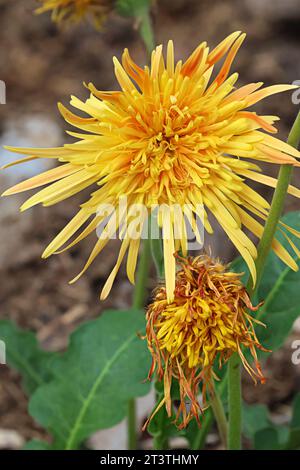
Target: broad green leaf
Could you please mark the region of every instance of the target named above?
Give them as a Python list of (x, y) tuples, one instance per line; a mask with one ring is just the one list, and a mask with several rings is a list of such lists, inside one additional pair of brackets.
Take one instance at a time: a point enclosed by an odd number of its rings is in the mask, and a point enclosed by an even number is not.
[(51, 450), (51, 447), (47, 442), (34, 439), (29, 441), (24, 445), (22, 450)]
[[(180, 401), (180, 396), (179, 385), (177, 381), (173, 380), (171, 390), (171, 395), (173, 403), (173, 413), (171, 417), (168, 417), (167, 412), (165, 406), (162, 406), (159, 410), (153, 417), (148, 425), (147, 430), (153, 437), (159, 437), (160, 441), (167, 443), (169, 438), (174, 437), (181, 436), (185, 436), (185, 430), (179, 430), (174, 423), (176, 416), (176, 411), (174, 408), (174, 401)], [(152, 411), (152, 414), (156, 408), (158, 403), (160, 403), (164, 396), (164, 387), (163, 382), (164, 381), (155, 383), (155, 389), (156, 393), (157, 401)]]
[(298, 428), (290, 429), (290, 430), (287, 442), (285, 446), (285, 449), (290, 450), (300, 449), (300, 427)]
[(289, 437), (289, 427), (286, 425), (273, 425), (273, 427), (277, 430), (279, 443), (280, 443), (280, 446), (283, 450), (285, 447)]
[(128, 17), (137, 16), (150, 8), (150, 0), (116, 0), (116, 4), (115, 6), (116, 10), (120, 16)]
[(292, 419), (290, 425), (290, 431), (288, 439), (286, 446), (287, 449), (296, 449), (300, 448), (300, 394), (298, 394), (295, 399), (293, 405), (293, 414)]
[(169, 418), (166, 410), (164, 405), (153, 417), (148, 425), (147, 430), (152, 437), (159, 437), (160, 442), (167, 442), (169, 438), (174, 437), (180, 436), (184, 436), (186, 432), (178, 430), (174, 423), (175, 415), (173, 415)]
[(243, 405), (243, 432), (254, 444), (255, 449), (263, 449), (284, 448), (289, 434), (288, 428), (285, 426), (278, 426), (273, 424), (269, 417), (268, 408), (264, 405), (260, 404), (254, 405)]
[[(290, 332), (295, 319), (300, 315), (300, 270), (296, 272), (287, 267), (272, 251), (268, 257), (263, 277), (255, 300), (264, 301), (264, 304), (254, 316), (264, 322), (267, 328), (257, 326), (256, 331), (261, 343), (267, 348), (273, 351), (277, 350), (283, 343)], [(300, 231), (300, 212), (291, 212), (283, 217), (282, 221), (296, 230)], [(248, 271), (243, 262), (239, 257), (232, 265), (235, 271)], [(292, 253), (289, 244), (279, 231), (277, 237), (283, 245)], [(300, 248), (300, 241), (297, 237), (288, 234), (296, 246)], [(295, 254), (294, 259), (300, 264)], [(244, 280), (249, 276), (245, 275)]]
[(300, 393), (298, 393), (295, 398), (294, 400), (293, 407), (293, 414), (291, 422), (291, 427), (294, 428), (300, 428)]
[(260, 404), (254, 405), (248, 405), (244, 404), (243, 409), (243, 425), (244, 427), (243, 432), (248, 438), (253, 439), (255, 434), (263, 429), (268, 428), (271, 424), (269, 419), (269, 415), (268, 408), (264, 405)]
[(121, 421), (126, 415), (128, 399), (147, 394), (150, 384), (145, 382), (150, 364), (150, 355), (147, 348), (146, 342), (139, 337), (138, 332), (144, 334), (145, 324), (145, 317), (142, 310), (129, 310), (127, 311), (108, 311), (102, 314), (97, 320), (91, 321), (79, 327), (77, 331), (71, 335), (69, 348), (63, 355), (55, 360), (52, 365), (52, 372), (55, 377), (51, 382), (40, 387), (33, 396), (30, 402), (29, 410), (32, 416), (54, 436), (54, 447), (58, 449), (75, 449), (92, 433), (98, 430), (111, 427)]
[(56, 354), (44, 351), (39, 348), (36, 337), (33, 332), (22, 330), (17, 327), (14, 323), (6, 320), (0, 320), (0, 340), (5, 341), (7, 361), (10, 366), (18, 371), (22, 376), (25, 389), (29, 394), (33, 393), (36, 388), (46, 382), (50, 379), (50, 373), (49, 368), (53, 359), (56, 355)]
[(279, 436), (277, 431), (278, 430), (273, 427), (269, 427), (258, 431), (255, 435), (254, 438), (254, 445), (256, 450), (278, 450), (281, 448), (279, 440)]
[(298, 428), (290, 429), (287, 442), (285, 446), (283, 447), (288, 450), (292, 450), (299, 449), (300, 447), (300, 427)]

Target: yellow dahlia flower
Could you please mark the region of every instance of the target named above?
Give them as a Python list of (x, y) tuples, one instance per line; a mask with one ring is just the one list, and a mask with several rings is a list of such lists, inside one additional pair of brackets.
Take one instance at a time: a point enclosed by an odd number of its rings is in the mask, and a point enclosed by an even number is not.
[(50, 11), (52, 12), (52, 20), (57, 23), (77, 23), (87, 18), (91, 19), (97, 28), (101, 27), (112, 7), (112, 0), (38, 0), (43, 4), (35, 11), (38, 14)]
[[(165, 286), (156, 290), (153, 302), (147, 309), (147, 341), (153, 360), (149, 375), (150, 379), (156, 369), (159, 380), (163, 380), (165, 396), (158, 408), (165, 404), (169, 416), (172, 416), (171, 387), (173, 377), (179, 381), (180, 395), (180, 403), (175, 421), (184, 428), (194, 416), (198, 422), (202, 409), (198, 401), (199, 384), (202, 384), (203, 403), (205, 407), (207, 386), (213, 394), (212, 383), (215, 376), (213, 368), (216, 361), (220, 369), (234, 352), (238, 352), (245, 368), (254, 379), (264, 380), (257, 357), (256, 348), (264, 350), (258, 341), (253, 328), (253, 322), (260, 323), (247, 313), (247, 309), (256, 310), (252, 305), (238, 274), (226, 271), (223, 265), (205, 255), (194, 258), (178, 258), (182, 268), (177, 274), (174, 299), (172, 303), (168, 303)], [(241, 348), (249, 349), (254, 359), (255, 367), (250, 366)]]
[[(250, 106), (273, 94), (295, 88), (291, 85), (278, 85), (262, 88), (262, 83), (252, 83), (237, 89), (238, 73), (230, 74), (230, 66), (246, 35), (235, 31), (210, 52), (206, 43), (200, 44), (186, 61), (174, 62), (173, 42), (169, 41), (165, 59), (162, 46), (158, 46), (152, 54), (150, 67), (139, 68), (134, 62), (125, 48), (121, 63), (114, 57), (115, 72), (121, 91), (99, 91), (91, 84), (87, 85), (92, 95), (84, 102), (72, 96), (71, 105), (89, 117), (83, 117), (73, 113), (60, 104), (59, 108), (65, 120), (82, 132), (69, 132), (77, 141), (59, 148), (41, 149), (28, 149), (8, 147), (12, 151), (26, 155), (25, 161), (35, 158), (48, 158), (59, 161), (61, 165), (14, 187), (3, 194), (8, 195), (45, 185), (49, 185), (26, 201), (21, 209), (27, 209), (39, 203), (48, 206), (63, 200), (96, 183), (99, 187), (87, 202), (82, 205), (78, 213), (45, 250), (43, 257), (47, 257), (58, 251), (84, 225), (83, 231), (67, 246), (72, 246), (93, 232), (105, 217), (96, 213), (100, 204), (117, 209), (120, 224), (133, 218), (130, 208), (141, 203), (149, 213), (155, 204), (162, 207), (159, 218), (163, 238), (165, 270), (168, 299), (172, 301), (175, 284), (175, 251), (181, 249), (185, 254), (187, 245), (186, 222), (192, 227), (198, 239), (199, 233), (195, 220), (197, 215), (201, 218), (207, 232), (212, 232), (208, 215), (214, 216), (248, 264), (254, 283), (256, 278), (255, 265), (256, 247), (242, 229), (247, 228), (259, 238), (264, 228), (252, 215), (264, 220), (268, 215), (269, 203), (249, 186), (248, 181), (252, 180), (274, 187), (277, 180), (263, 174), (253, 160), (278, 164), (286, 163), (297, 165), (300, 152), (271, 135), (277, 132), (273, 124), (278, 118), (274, 116), (260, 116), (248, 110)], [(128, 251), (127, 270), (129, 279), (133, 282), (140, 239), (129, 236), (126, 230), (116, 265), (102, 291), (101, 299), (107, 296), (125, 253)], [(83, 270), (86, 270), (118, 228), (114, 225), (115, 213), (111, 210), (110, 217)], [(292, 269), (298, 269), (295, 261), (279, 242), (274, 240), (273, 249)], [(181, 221), (170, 208), (174, 204), (190, 207)], [(119, 209), (119, 200), (127, 197), (129, 212)], [(224, 62), (215, 77), (211, 78), (214, 66), (221, 58)], [(300, 190), (290, 186), (289, 192), (295, 196), (300, 197)], [(181, 236), (174, 238), (174, 230), (182, 225)], [(143, 213), (138, 222), (143, 226), (147, 214)], [(204, 205), (204, 212), (198, 209)]]

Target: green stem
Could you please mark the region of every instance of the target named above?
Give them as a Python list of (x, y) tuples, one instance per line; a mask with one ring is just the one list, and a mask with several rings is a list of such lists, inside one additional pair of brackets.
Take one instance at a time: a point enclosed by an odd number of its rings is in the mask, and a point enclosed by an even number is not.
[[(137, 279), (133, 295), (133, 307), (138, 309), (143, 308), (146, 298), (146, 294), (147, 290), (146, 287), (148, 276), (149, 271), (151, 263), (151, 255), (150, 240), (146, 239), (143, 244), (143, 249), (140, 257), (137, 275)], [(136, 416), (136, 404), (134, 399), (130, 399), (128, 403), (127, 423), (128, 439), (128, 450), (137, 450)]]
[(214, 389), (212, 396), (211, 394), (210, 404), (212, 408), (214, 416), (215, 417), (219, 432), (220, 438), (225, 448), (227, 444), (228, 425), (226, 416), (221, 398), (219, 393), (216, 388), (215, 386)]
[(156, 269), (158, 279), (160, 280), (164, 278), (164, 261), (163, 250), (162, 241), (159, 237), (159, 239), (152, 239), (151, 242), (151, 250), (152, 256)]
[[(264, 229), (263, 234), (258, 246), (258, 253), (256, 261), (256, 267), (257, 279), (254, 287), (250, 278), (247, 285), (247, 291), (252, 298), (258, 288), (263, 275), (267, 257), (271, 249), (272, 242), (276, 231), (279, 220), (283, 210), (285, 199), (292, 174), (293, 165), (281, 165), (278, 176), (277, 184), (274, 192), (268, 217)], [(241, 393), (241, 383), (240, 360), (236, 352), (229, 360), (229, 382), (228, 386), (229, 396), (229, 426), (228, 449), (241, 449), (241, 410), (242, 406)], [(287, 143), (296, 148), (298, 147), (300, 136), (300, 111), (296, 118), (288, 137)]]
[(229, 423), (228, 440), (227, 445), (229, 450), (241, 450), (241, 440), (242, 418), (242, 409), (241, 386), (241, 374), (240, 359), (238, 353), (234, 353), (229, 360), (228, 365), (228, 395), (229, 417)]
[(145, 303), (146, 297), (146, 285), (148, 277), (150, 267), (151, 263), (151, 247), (149, 239), (145, 239), (143, 243), (143, 249), (140, 257), (137, 274), (137, 278), (134, 290), (133, 297), (133, 307), (138, 309), (143, 308)]

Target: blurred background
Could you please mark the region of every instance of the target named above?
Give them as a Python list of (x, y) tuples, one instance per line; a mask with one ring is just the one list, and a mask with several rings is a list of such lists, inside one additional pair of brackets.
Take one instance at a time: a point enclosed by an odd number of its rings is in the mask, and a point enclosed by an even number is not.
[[(60, 101), (67, 105), (71, 94), (85, 99), (88, 95), (82, 83), (92, 81), (98, 89), (114, 89), (116, 85), (112, 64), (112, 55), (120, 56), (123, 48), (128, 47), (134, 59), (143, 66), (146, 60), (144, 48), (131, 20), (111, 15), (102, 32), (96, 32), (87, 24), (61, 31), (52, 23), (48, 14), (33, 16), (36, 0), (0, 0), (0, 78), (7, 84), (7, 105), (0, 105), (0, 145), (1, 165), (17, 158), (2, 149), (2, 145), (46, 147), (59, 145), (66, 141), (64, 130), (69, 128), (58, 113), (56, 103)], [(97, 316), (106, 308), (125, 308), (130, 305), (132, 289), (122, 268), (108, 301), (100, 303), (98, 294), (115, 261), (116, 248), (114, 240), (75, 286), (67, 284), (81, 269), (90, 251), (91, 243), (90, 238), (68, 252), (43, 262), (40, 257), (45, 246), (76, 212), (78, 205), (89, 196), (87, 192), (50, 208), (36, 207), (20, 215), (18, 209), (25, 196), (5, 198), (0, 201), (1, 242), (0, 247), (0, 290), (1, 318), (10, 318), (20, 326), (35, 331), (42, 347), (59, 352), (66, 347), (69, 335), (79, 323)], [(289, 83), (300, 79), (300, 0), (156, 0), (153, 10), (153, 22), (157, 43), (166, 43), (168, 39), (174, 39), (177, 59), (187, 57), (200, 41), (206, 40), (212, 47), (234, 30), (244, 30), (248, 36), (236, 59), (234, 67), (240, 74), (239, 84), (262, 81), (266, 84)], [(268, 360), (266, 374), (270, 379), (264, 387), (255, 387), (245, 378), (245, 398), (249, 402), (268, 403), (277, 423), (284, 423), (288, 415), (290, 399), (296, 390), (300, 390), (300, 367), (291, 364), (291, 341), (300, 336), (300, 323), (296, 322), (291, 336), (285, 346)], [(27, 413), (27, 399), (22, 390), (19, 375), (7, 367), (0, 366), (0, 448), (20, 448), (24, 441), (36, 437), (45, 438), (45, 434)], [(297, 112), (297, 105), (292, 103), (289, 93), (264, 100), (264, 113), (282, 116), (279, 124), (280, 136), (285, 138)], [(0, 175), (1, 193), (8, 187), (47, 168), (48, 162), (38, 161), (2, 171)], [(88, 444), (91, 448), (120, 448), (125, 444), (122, 426), (112, 431), (104, 431), (91, 438)], [(215, 235), (206, 241), (223, 260), (230, 261), (236, 253), (217, 228)], [(152, 407), (151, 399), (145, 398), (140, 406), (140, 417), (144, 418)], [(286, 210), (299, 209), (299, 201), (288, 198)], [(210, 441), (215, 448), (219, 445), (212, 434)], [(268, 169), (269, 174), (276, 175), (277, 168)], [(300, 187), (300, 171), (294, 182)], [(155, 281), (149, 280), (149, 295)]]

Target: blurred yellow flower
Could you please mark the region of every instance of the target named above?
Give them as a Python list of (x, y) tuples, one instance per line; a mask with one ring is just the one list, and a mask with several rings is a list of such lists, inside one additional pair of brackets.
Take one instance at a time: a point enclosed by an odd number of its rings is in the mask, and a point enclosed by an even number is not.
[[(165, 286), (156, 290), (153, 302), (147, 309), (147, 341), (153, 360), (149, 375), (149, 379), (157, 369), (158, 378), (164, 382), (164, 398), (158, 406), (165, 405), (169, 416), (172, 416), (171, 387), (173, 377), (179, 381), (180, 397), (180, 404), (177, 411), (176, 421), (179, 427), (185, 427), (194, 416), (198, 422), (202, 409), (198, 400), (199, 384), (202, 384), (203, 407), (206, 407), (206, 396), (207, 388), (213, 393), (212, 382), (215, 377), (213, 366), (217, 363), (220, 369), (234, 352), (238, 352), (245, 368), (254, 379), (264, 380), (257, 357), (256, 348), (263, 349), (256, 337), (252, 322), (260, 323), (247, 313), (247, 309), (254, 310), (246, 291), (240, 280), (240, 275), (232, 272), (226, 272), (223, 265), (204, 255), (199, 257), (186, 259), (178, 258), (182, 268), (177, 274), (174, 302), (168, 304)], [(241, 348), (249, 349), (254, 359), (255, 369), (250, 365)]]
[[(269, 211), (269, 203), (249, 186), (248, 181), (253, 180), (272, 187), (276, 186), (276, 179), (264, 175), (254, 161), (280, 164), (287, 163), (299, 166), (297, 150), (271, 135), (277, 132), (274, 123), (278, 118), (274, 116), (260, 116), (248, 110), (250, 106), (271, 95), (296, 88), (292, 85), (275, 85), (263, 88), (261, 81), (236, 88), (237, 73), (229, 74), (232, 62), (246, 35), (235, 31), (210, 52), (206, 43), (200, 44), (186, 61), (174, 62), (173, 42), (169, 41), (165, 59), (162, 46), (156, 47), (152, 54), (150, 67), (141, 68), (132, 60), (127, 49), (123, 53), (122, 64), (114, 57), (115, 75), (121, 87), (120, 91), (99, 91), (91, 84), (87, 85), (92, 95), (84, 102), (73, 96), (70, 104), (80, 111), (80, 116), (73, 113), (60, 104), (59, 108), (65, 120), (82, 132), (69, 132), (77, 141), (59, 148), (45, 149), (28, 149), (7, 147), (12, 151), (26, 155), (25, 161), (35, 158), (50, 158), (63, 163), (58, 167), (17, 185), (3, 194), (8, 195), (50, 184), (23, 204), (22, 211), (40, 203), (49, 206), (65, 199), (96, 183), (100, 187), (80, 209), (77, 215), (50, 244), (42, 256), (47, 257), (58, 251), (91, 218), (90, 222), (69, 246), (73, 245), (94, 231), (104, 217), (97, 214), (99, 205), (107, 204), (117, 209), (121, 197), (127, 196), (129, 210), (136, 203), (144, 205), (149, 213), (154, 204), (162, 206), (159, 219), (163, 237), (165, 270), (168, 300), (172, 301), (175, 284), (175, 263), (174, 252), (180, 249), (185, 254), (187, 250), (187, 223), (194, 231), (197, 239), (201, 239), (196, 222), (196, 216), (202, 219), (206, 232), (213, 233), (208, 214), (213, 215), (248, 264), (254, 283), (256, 278), (255, 261), (257, 254), (255, 245), (244, 232), (245, 227), (258, 237), (262, 235), (263, 227), (252, 215), (265, 220)], [(127, 270), (129, 280), (133, 282), (140, 240), (138, 236), (134, 239), (126, 232), (116, 265), (105, 286), (100, 298), (106, 298), (124, 256), (128, 249)], [(90, 265), (116, 231), (111, 220), (115, 215), (112, 211), (102, 237), (98, 240), (83, 271)], [(273, 248), (278, 256), (293, 269), (298, 269), (294, 259), (278, 241), (274, 239)], [(170, 207), (175, 204), (190, 207), (180, 220)], [(214, 65), (223, 58), (223, 63), (215, 77), (211, 79)], [(289, 193), (299, 198), (300, 190), (290, 186)], [(133, 214), (119, 214), (119, 219), (128, 221)], [(181, 237), (175, 237), (174, 230), (182, 226)], [(146, 222), (144, 215), (140, 220), (140, 227)], [(89, 116), (83, 118), (81, 112)]]
[(113, 2), (112, 0), (40, 0), (38, 1), (43, 4), (36, 10), (37, 15), (43, 13), (50, 11), (52, 12), (52, 20), (57, 23), (78, 23), (87, 18), (91, 19), (95, 27), (100, 28), (105, 20), (109, 12), (111, 11)]

